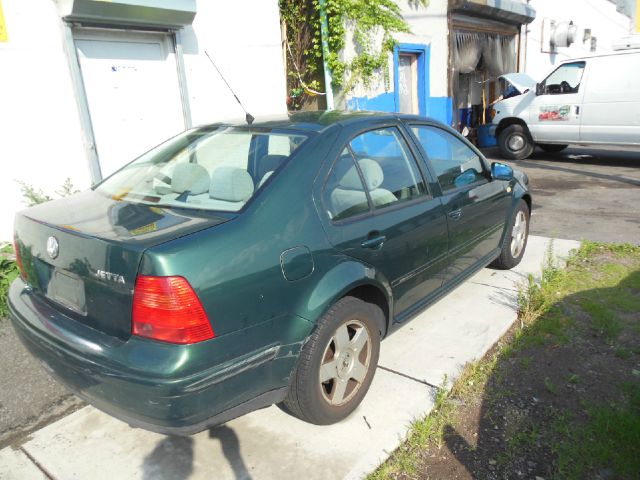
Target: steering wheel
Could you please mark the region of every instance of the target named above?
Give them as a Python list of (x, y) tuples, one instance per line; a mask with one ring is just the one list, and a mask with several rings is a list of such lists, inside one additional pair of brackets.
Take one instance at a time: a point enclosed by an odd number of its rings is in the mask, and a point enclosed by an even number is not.
[(562, 81), (560, 84), (562, 93), (572, 93), (573, 91), (573, 89), (570, 84), (566, 81)]

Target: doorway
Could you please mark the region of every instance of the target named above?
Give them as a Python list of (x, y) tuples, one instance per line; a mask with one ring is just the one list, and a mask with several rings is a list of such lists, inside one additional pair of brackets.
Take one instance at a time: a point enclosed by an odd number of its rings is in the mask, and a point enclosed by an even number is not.
[(428, 50), (426, 45), (413, 44), (399, 44), (394, 51), (394, 86), (395, 108), (396, 112), (420, 115), (426, 115), (426, 99), (429, 95), (428, 88), (429, 84), (428, 67), (429, 62), (428, 55)]
[(73, 37), (84, 85), (101, 173), (104, 178), (149, 149), (184, 130), (185, 125), (174, 43), (172, 34), (157, 32), (138, 32), (118, 30), (82, 28), (74, 30)]

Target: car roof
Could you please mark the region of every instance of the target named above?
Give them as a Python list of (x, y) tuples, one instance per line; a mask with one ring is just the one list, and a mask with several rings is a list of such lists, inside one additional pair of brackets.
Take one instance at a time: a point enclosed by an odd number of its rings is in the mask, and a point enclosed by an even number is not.
[(244, 120), (220, 122), (224, 125), (252, 128), (268, 128), (294, 130), (308, 132), (320, 132), (336, 124), (346, 125), (364, 123), (373, 120), (417, 120), (437, 123), (437, 121), (428, 118), (415, 115), (385, 112), (363, 111), (346, 111), (332, 110), (330, 111), (303, 111), (274, 116), (257, 117), (249, 126)]

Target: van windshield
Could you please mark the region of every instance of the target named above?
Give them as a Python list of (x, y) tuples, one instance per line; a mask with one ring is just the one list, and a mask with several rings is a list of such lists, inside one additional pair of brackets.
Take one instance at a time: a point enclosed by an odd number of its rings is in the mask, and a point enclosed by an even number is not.
[(158, 146), (122, 168), (96, 187), (97, 191), (116, 200), (170, 207), (192, 208), (231, 212), (238, 212), (307, 138), (304, 134), (266, 128), (219, 126), (202, 127), (187, 131)]

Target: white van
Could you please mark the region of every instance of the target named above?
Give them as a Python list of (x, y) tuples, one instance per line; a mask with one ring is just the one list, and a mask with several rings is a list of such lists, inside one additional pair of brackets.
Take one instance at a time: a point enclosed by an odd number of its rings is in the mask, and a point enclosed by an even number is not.
[(527, 75), (522, 73), (508, 74), (501, 76), (508, 83), (502, 99), (493, 105), (490, 133), (496, 137), (502, 156), (509, 159), (524, 159), (531, 155), (536, 145), (548, 152), (559, 152), (570, 144), (618, 146), (640, 146), (640, 49), (597, 56), (568, 60), (559, 65), (541, 82), (537, 83)]

